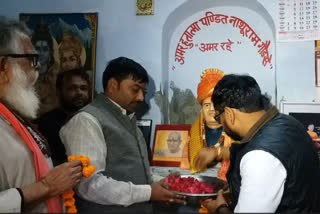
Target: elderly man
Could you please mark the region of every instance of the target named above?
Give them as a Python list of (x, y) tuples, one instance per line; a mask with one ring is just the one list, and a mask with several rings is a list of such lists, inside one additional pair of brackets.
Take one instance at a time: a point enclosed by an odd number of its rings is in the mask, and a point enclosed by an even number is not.
[(79, 199), (78, 211), (83, 212), (114, 213), (118, 212), (143, 213), (152, 213), (152, 204), (147, 201), (156, 201), (180, 203), (184, 203), (183, 196), (177, 195), (167, 190), (162, 182), (152, 183), (150, 173), (147, 150), (143, 135), (137, 126), (134, 114), (138, 103), (142, 102), (144, 98), (144, 91), (149, 78), (146, 71), (141, 65), (130, 59), (123, 57), (119, 57), (109, 62), (103, 74), (103, 79), (104, 93), (97, 96), (95, 100), (84, 108), (77, 114), (69, 120), (60, 132), (60, 136), (65, 146), (68, 155), (72, 155), (80, 153), (88, 156), (98, 172), (88, 179), (80, 182), (76, 189), (77, 193), (83, 200)]
[(38, 76), (37, 68), (38, 64), (38, 56), (33, 48), (28, 31), (25, 26), (17, 22), (9, 21), (4, 18), (0, 18), (0, 137), (0, 212), (36, 212), (41, 213), (48, 212), (57, 213), (62, 211), (62, 205), (59, 196), (66, 191), (72, 189), (74, 185), (78, 183), (82, 175), (81, 170), (81, 161), (75, 161), (57, 166), (51, 170), (52, 164), (50, 157), (50, 152), (45, 141), (33, 127), (29, 120), (35, 118), (39, 106), (39, 102), (33, 86)]
[(302, 212), (320, 212), (320, 171), (319, 162), (315, 148), (303, 125), (290, 116), (279, 113), (277, 109), (271, 106), (269, 99), (263, 95), (255, 79), (249, 76), (235, 75), (226, 75), (217, 84), (212, 96), (215, 109), (215, 120), (221, 123), (226, 133), (234, 139), (242, 141), (231, 145), (230, 151), (230, 164), (227, 176), (232, 198), (231, 210), (220, 192), (216, 200), (203, 203), (212, 212), (236, 212), (253, 213), (262, 212), (266, 213), (279, 212), (297, 213)]
[(158, 153), (154, 155), (160, 156), (171, 157), (181, 157), (182, 155), (182, 150), (180, 146), (181, 146), (182, 141), (181, 137), (181, 133), (177, 131), (173, 131), (169, 133), (167, 137), (166, 142), (167, 147), (161, 151), (157, 152)]
[(182, 155), (182, 151), (180, 147), (182, 141), (181, 137), (181, 133), (176, 131), (175, 131), (168, 133), (167, 142), (167, 150), (165, 154), (165, 156), (174, 157), (181, 157)]

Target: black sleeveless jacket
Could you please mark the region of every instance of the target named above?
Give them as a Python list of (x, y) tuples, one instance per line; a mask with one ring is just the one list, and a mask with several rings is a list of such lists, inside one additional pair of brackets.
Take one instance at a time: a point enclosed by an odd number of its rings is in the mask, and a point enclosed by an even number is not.
[[(227, 178), (230, 188), (232, 196), (232, 205), (233, 210), (237, 204), (239, 196), (241, 183), (240, 168), (240, 161), (245, 154), (253, 150), (262, 150), (270, 153), (278, 159), (282, 163), (285, 168), (287, 173), (287, 177), (285, 182), (283, 195), (276, 212), (288, 212), (292, 213), (303, 212), (320, 212), (320, 172), (319, 161), (315, 147), (309, 136), (303, 126), (303, 125), (290, 116), (278, 113), (274, 106), (259, 120), (240, 143), (231, 144), (230, 153), (230, 166), (227, 174)], [(272, 174), (271, 176), (265, 179), (272, 179)]]

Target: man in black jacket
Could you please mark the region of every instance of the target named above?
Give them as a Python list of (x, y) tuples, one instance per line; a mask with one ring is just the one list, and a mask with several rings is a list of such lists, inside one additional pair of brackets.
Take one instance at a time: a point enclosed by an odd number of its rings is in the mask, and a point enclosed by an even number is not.
[(220, 192), (216, 200), (205, 201), (205, 206), (212, 212), (247, 212), (262, 212), (266, 213), (277, 212), (320, 212), (320, 173), (319, 162), (315, 147), (303, 126), (292, 117), (279, 113), (277, 109), (271, 106), (269, 99), (262, 94), (256, 80), (250, 76), (234, 75), (226, 75), (217, 84), (212, 96), (215, 109), (215, 119), (222, 124), (225, 132), (235, 140), (240, 140), (240, 143), (233, 144), (230, 149), (230, 164), (227, 176), (232, 198), (231, 208), (226, 202)]
[(88, 74), (84, 70), (80, 69), (75, 69), (59, 73), (56, 82), (56, 88), (57, 94), (59, 101), (59, 107), (52, 110), (41, 116), (37, 121), (39, 131), (43, 134), (48, 141), (51, 150), (53, 163), (55, 166), (67, 161), (66, 152), (64, 146), (61, 141), (59, 134), (60, 129), (64, 124), (68, 118), (78, 110), (86, 105), (90, 102), (91, 92), (91, 82)]

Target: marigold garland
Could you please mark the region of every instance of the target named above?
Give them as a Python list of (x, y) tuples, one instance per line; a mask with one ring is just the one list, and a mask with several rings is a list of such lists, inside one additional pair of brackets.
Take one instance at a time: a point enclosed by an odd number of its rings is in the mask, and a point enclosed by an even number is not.
[(201, 207), (200, 208), (198, 211), (198, 213), (209, 213), (208, 209), (203, 205), (203, 200), (200, 200)]
[[(90, 161), (90, 160), (87, 156), (77, 155), (75, 156), (68, 156), (68, 161), (70, 162), (74, 160), (80, 160), (82, 164), (82, 173), (83, 177), (87, 178), (91, 176), (95, 170), (94, 166), (93, 165), (89, 165)], [(73, 198), (74, 192), (73, 190), (68, 190), (70, 191), (65, 192), (62, 196), (65, 208), (66, 208), (66, 213), (77, 213), (77, 210), (75, 204), (75, 199)]]

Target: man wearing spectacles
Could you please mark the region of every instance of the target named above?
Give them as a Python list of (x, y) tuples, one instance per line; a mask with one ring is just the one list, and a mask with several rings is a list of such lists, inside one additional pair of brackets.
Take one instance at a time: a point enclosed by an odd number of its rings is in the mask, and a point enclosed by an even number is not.
[(266, 213), (279, 212), (295, 213), (300, 212), (320, 212), (320, 168), (316, 150), (302, 124), (290, 116), (279, 113), (276, 107), (272, 106), (268, 98), (262, 94), (259, 86), (253, 77), (242, 75), (226, 75), (218, 82), (213, 93), (212, 98), (216, 112), (215, 119), (221, 123), (225, 132), (234, 139), (241, 141), (236, 144), (232, 144), (230, 150), (230, 166), (227, 174), (227, 178), (231, 193), (232, 205), (230, 210), (220, 191), (216, 200), (208, 200), (203, 204), (212, 212), (226, 213), (231, 211), (238, 212), (262, 212)]
[(229, 159), (228, 152), (232, 139), (223, 132), (221, 124), (217, 122), (218, 118), (214, 118), (215, 112), (211, 98), (214, 88), (218, 82), (224, 75), (224, 73), (218, 69), (207, 69), (202, 72), (200, 81), (197, 88), (197, 99), (201, 105), (201, 112), (197, 119), (193, 124), (190, 133), (191, 133), (189, 145), (190, 168), (190, 172), (193, 173), (206, 170), (208, 166), (221, 160), (221, 166), (217, 172), (217, 176), (219, 179), (226, 180), (225, 174), (226, 174), (229, 164)]
[(5, 54), (0, 56), (4, 57), (21, 58), (25, 58), (29, 61), (31, 69), (32, 68), (37, 68), (37, 67), (39, 64), (39, 55), (37, 54)]
[(38, 213), (50, 212), (57, 213), (62, 211), (62, 205), (59, 196), (66, 191), (72, 189), (80, 180), (82, 176), (81, 169), (81, 161), (75, 161), (63, 164), (52, 169), (52, 162), (50, 156), (50, 151), (46, 141), (33, 126), (29, 121), (36, 118), (39, 102), (34, 86), (38, 76), (37, 68), (39, 63), (38, 56), (33, 47), (29, 36), (29, 32), (23, 24), (14, 21), (10, 21), (0, 16), (0, 137), (0, 191), (0, 212), (40, 212)]

